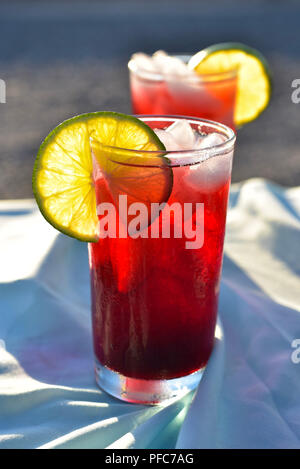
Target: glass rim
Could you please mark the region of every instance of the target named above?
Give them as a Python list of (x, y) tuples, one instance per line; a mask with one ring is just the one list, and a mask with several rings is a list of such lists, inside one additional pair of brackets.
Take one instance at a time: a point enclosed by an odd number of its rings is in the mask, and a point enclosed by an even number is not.
[(218, 155), (227, 154), (233, 149), (236, 139), (236, 134), (231, 128), (223, 124), (214, 121), (190, 116), (170, 115), (132, 115), (135, 117), (146, 123), (147, 121), (168, 122), (173, 123), (182, 120), (186, 120), (190, 123), (200, 126), (209, 127), (227, 138), (225, 141), (219, 144), (199, 149), (183, 150), (148, 150), (130, 149), (103, 144), (96, 138), (91, 135), (89, 138), (90, 140), (91, 150), (93, 140), (102, 146), (104, 150), (106, 149), (109, 151), (115, 150), (119, 152), (126, 152), (127, 155), (161, 156), (168, 157), (171, 163), (179, 157), (186, 157), (185, 161), (182, 160), (181, 166), (187, 164), (191, 165), (191, 157), (193, 161), (197, 156), (202, 157), (206, 160)]
[[(127, 64), (129, 70), (133, 73), (137, 75), (141, 78), (156, 81), (162, 81), (166, 78), (176, 78), (176, 80), (187, 81), (192, 83), (203, 82), (216, 82), (225, 81), (237, 77), (238, 71), (238, 67), (232, 69), (227, 71), (218, 72), (210, 73), (198, 73), (193, 76), (188, 76), (180, 75), (173, 73), (162, 74), (162, 73), (150, 71), (139, 67), (135, 64), (134, 53)], [(192, 55), (190, 54), (170, 54), (170, 57), (175, 57), (180, 58), (186, 63)]]

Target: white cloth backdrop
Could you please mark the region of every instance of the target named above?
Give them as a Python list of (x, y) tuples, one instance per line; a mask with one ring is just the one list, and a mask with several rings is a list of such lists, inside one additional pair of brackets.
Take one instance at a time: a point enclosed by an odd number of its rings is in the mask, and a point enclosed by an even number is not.
[(86, 245), (58, 233), (45, 222), (33, 201), (0, 201), (0, 448), (300, 448), (300, 362), (300, 355), (291, 343), (300, 336), (300, 188), (284, 189), (261, 179), (253, 179), (232, 187), (230, 199), (219, 310), (219, 333), (213, 353), (197, 391), (166, 406), (148, 407), (123, 403), (110, 397), (96, 387), (94, 380), (91, 332), (88, 264)]

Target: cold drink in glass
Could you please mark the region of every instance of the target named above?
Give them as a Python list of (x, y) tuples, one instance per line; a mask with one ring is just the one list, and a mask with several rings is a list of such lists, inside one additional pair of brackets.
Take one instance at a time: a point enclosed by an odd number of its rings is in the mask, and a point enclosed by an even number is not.
[[(165, 114), (193, 116), (220, 122), (234, 129), (234, 111), (237, 88), (237, 70), (210, 74), (199, 74), (187, 71), (181, 68), (180, 62), (170, 62), (171, 66), (163, 69), (164, 62), (168, 60), (168, 56), (157, 64), (162, 66), (151, 69), (151, 62), (138, 59), (143, 54), (134, 54), (128, 65), (129, 71), (132, 109), (135, 114), (152, 114), (156, 115)], [(176, 60), (180, 58), (186, 64), (190, 56), (177, 56)]]
[[(212, 351), (217, 314), (226, 217), (235, 135), (231, 128), (218, 123), (181, 117), (143, 116), (142, 120), (154, 130), (166, 146), (166, 152), (149, 152), (133, 151), (125, 169), (120, 161), (115, 161), (114, 177), (119, 178), (113, 189), (97, 162), (95, 142), (91, 141), (98, 215), (102, 233), (98, 242), (89, 244), (92, 303), (92, 321), (97, 383), (107, 392), (126, 401), (144, 403), (157, 403), (191, 389), (198, 383)], [(110, 221), (113, 228), (110, 232), (107, 228)]]

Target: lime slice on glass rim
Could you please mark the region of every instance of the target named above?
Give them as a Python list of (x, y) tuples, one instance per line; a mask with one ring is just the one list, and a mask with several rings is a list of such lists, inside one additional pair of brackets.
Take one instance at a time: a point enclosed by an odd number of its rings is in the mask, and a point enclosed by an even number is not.
[(211, 74), (230, 71), (236, 69), (238, 77), (237, 93), (234, 120), (236, 125), (240, 126), (257, 118), (269, 103), (272, 91), (272, 85), (270, 68), (265, 58), (260, 52), (241, 43), (228, 42), (214, 45), (203, 50), (192, 56), (189, 62), (188, 67), (200, 74)]
[[(96, 157), (104, 178), (114, 199), (119, 193), (128, 193), (131, 201), (166, 203), (171, 193), (173, 182), (173, 173), (164, 154), (166, 149), (153, 130), (138, 118), (120, 113), (103, 111), (79, 115), (63, 122), (48, 135), (41, 145), (33, 168), (33, 191), (41, 213), (50, 224), (63, 233), (82, 241), (97, 242), (99, 238), (95, 190), (93, 179), (93, 165), (91, 153), (90, 139), (100, 145), (93, 152)], [(156, 153), (149, 156), (142, 153), (144, 151), (161, 151), (161, 155)]]

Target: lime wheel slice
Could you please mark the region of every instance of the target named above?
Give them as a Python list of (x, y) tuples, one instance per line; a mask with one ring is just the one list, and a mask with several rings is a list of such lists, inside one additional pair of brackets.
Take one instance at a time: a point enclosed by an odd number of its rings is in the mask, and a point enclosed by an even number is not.
[(236, 126), (240, 126), (257, 118), (267, 106), (270, 100), (272, 89), (271, 72), (268, 64), (266, 60), (260, 52), (243, 44), (231, 42), (213, 45), (199, 52), (192, 57), (189, 62), (188, 67), (200, 74), (211, 74), (230, 71), (236, 69), (238, 75), (237, 94), (234, 118)]
[[(33, 170), (33, 191), (40, 210), (46, 220), (58, 230), (82, 241), (96, 242), (98, 238), (98, 219), (96, 211), (96, 199), (93, 178), (93, 165), (91, 153), (91, 142), (96, 142), (94, 152), (114, 200), (119, 193), (128, 194), (130, 201), (153, 202), (167, 202), (172, 190), (173, 174), (168, 161), (164, 156), (165, 148), (153, 130), (138, 118), (118, 113), (104, 111), (79, 115), (60, 124), (48, 135), (40, 147)], [(157, 152), (152, 155), (143, 153), (144, 151)]]

